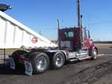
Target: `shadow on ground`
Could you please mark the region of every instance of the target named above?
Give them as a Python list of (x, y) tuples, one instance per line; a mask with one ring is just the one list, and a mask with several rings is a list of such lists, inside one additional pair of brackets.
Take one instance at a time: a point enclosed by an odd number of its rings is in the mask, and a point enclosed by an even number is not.
[(112, 48), (112, 46), (109, 47)]
[(24, 70), (22, 69), (14, 70), (10, 69), (8, 64), (0, 64), (0, 75), (24, 75)]

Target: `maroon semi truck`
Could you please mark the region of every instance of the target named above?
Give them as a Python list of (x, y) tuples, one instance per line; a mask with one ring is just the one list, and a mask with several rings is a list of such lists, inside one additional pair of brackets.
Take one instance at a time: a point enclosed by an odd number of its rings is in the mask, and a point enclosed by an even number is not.
[[(25, 65), (26, 68), (24, 69), (30, 69), (33, 74), (33, 72), (36, 73), (40, 73), (45, 72), (51, 65), (54, 69), (58, 69), (62, 67), (64, 67), (62, 66), (66, 63), (64, 62), (70, 61), (74, 61), (86, 59), (96, 59), (96, 58), (98, 51), (91, 38), (90, 37), (89, 31), (84, 28), (76, 28), (72, 27), (74, 28), (69, 28), (59, 29), (59, 45), (58, 49), (51, 49), (53, 48), (45, 49), (41, 49), (37, 48), (36, 50), (36, 48), (34, 49), (18, 50), (12, 53), (14, 54), (11, 55), (11, 59), (12, 58), (14, 67), (16, 68), (21, 64)], [(81, 35), (83, 36), (80, 36)]]

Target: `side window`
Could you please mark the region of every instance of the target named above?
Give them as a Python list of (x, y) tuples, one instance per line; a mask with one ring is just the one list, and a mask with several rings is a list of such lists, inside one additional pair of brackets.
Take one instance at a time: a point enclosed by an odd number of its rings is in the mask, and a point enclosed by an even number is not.
[(64, 34), (66, 38), (68, 37), (68, 33), (66, 31)]
[(69, 31), (70, 32), (65, 32), (66, 39), (67, 38), (73, 38), (74, 34), (73, 32)]

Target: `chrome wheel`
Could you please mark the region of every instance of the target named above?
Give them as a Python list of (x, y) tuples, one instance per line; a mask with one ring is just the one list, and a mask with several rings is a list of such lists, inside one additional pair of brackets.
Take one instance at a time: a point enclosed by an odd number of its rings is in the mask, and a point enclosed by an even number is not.
[(38, 52), (33, 52), (31, 55), (32, 59), (31, 57), (32, 68), (33, 66), (33, 72), (36, 73), (42, 73), (46, 71), (49, 67), (49, 58), (47, 54), (46, 53)]
[(64, 61), (63, 57), (59, 55), (57, 55), (55, 64), (57, 65), (55, 66), (61, 67), (63, 65), (63, 61)]
[(58, 51), (55, 55), (54, 53), (53, 60), (53, 67), (57, 69), (62, 67), (64, 65), (65, 61), (65, 57), (63, 53), (59, 52)]
[(42, 56), (36, 59), (36, 67), (38, 71), (44, 71), (47, 67), (47, 61), (45, 57), (43, 56)]
[(97, 53), (96, 49), (93, 49), (92, 53), (93, 51), (93, 59), (96, 59)]
[(93, 48), (95, 49), (90, 50), (89, 56), (90, 55), (92, 60), (96, 59), (97, 55), (98, 54), (97, 49)]

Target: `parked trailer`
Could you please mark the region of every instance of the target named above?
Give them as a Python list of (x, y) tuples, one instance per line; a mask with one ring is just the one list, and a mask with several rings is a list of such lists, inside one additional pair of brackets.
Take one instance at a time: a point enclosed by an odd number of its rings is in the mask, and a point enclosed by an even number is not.
[(0, 11), (0, 47), (1, 49), (8, 48), (19, 48), (23, 47), (28, 48), (33, 48), (35, 47), (40, 48), (38, 47), (45, 48), (52, 47), (56, 47), (57, 45), (51, 42), (51, 41), (35, 32), (28, 27), (19, 22), (6, 14), (5, 13)]

